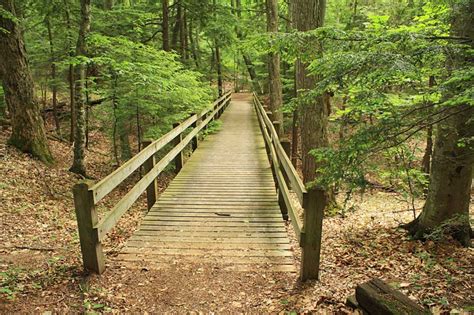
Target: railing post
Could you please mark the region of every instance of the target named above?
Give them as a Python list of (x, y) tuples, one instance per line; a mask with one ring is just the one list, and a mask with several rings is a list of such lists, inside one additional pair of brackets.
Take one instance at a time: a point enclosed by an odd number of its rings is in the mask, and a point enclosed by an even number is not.
[[(281, 122), (279, 121), (273, 121), (272, 123), (274, 128), (275, 128), (276, 131), (279, 138), (282, 136), (281, 133)], [(275, 140), (277, 140), (276, 138)]]
[[(282, 189), (279, 185), (278, 181), (276, 177), (279, 175), (275, 174), (275, 181), (276, 187), (278, 191), (278, 200), (283, 219), (288, 221), (288, 210), (286, 206), (286, 204), (284, 200)], [(280, 141), (281, 133), (281, 127), (280, 129), (281, 123), (278, 121), (273, 121), (272, 123), (275, 130), (278, 136), (278, 138), (276, 139), (272, 139), (275, 144), (275, 145)], [(284, 179), (286, 183), (286, 178), (284, 178)], [(277, 155), (278, 157), (278, 153), (276, 151)], [(278, 168), (279, 166), (277, 162)]]
[[(291, 154), (291, 143), (289, 139), (287, 138), (282, 138), (280, 141), (280, 142), (287, 157), (290, 158)], [(287, 177), (285, 172), (284, 175), (285, 181), (288, 187), (291, 188), (291, 185), (288, 176)]]
[(231, 102), (231, 93), (226, 101), (225, 105), (224, 106), (224, 110), (227, 109), (228, 105), (229, 106)]
[[(195, 138), (194, 136), (191, 142), (192, 152), (193, 152), (197, 149), (198, 145), (198, 134), (196, 134)], [(201, 118), (198, 113), (198, 116), (196, 120), (191, 126), (193, 129), (197, 127), (199, 122)]]
[(326, 196), (323, 190), (317, 188), (308, 190), (304, 195), (303, 199), (304, 217), (303, 229), (305, 237), (302, 241), (302, 256), (300, 276), (302, 281), (310, 279), (318, 279), (319, 277), (320, 256), (321, 248), (322, 226), (324, 212), (324, 208), (326, 203)]
[(288, 158), (291, 158), (291, 143), (289, 139), (287, 138), (282, 138), (280, 141), (281, 144)]
[[(156, 178), (155, 178), (152, 183), (148, 186), (146, 190), (147, 192), (147, 209), (150, 210), (156, 202), (158, 189), (158, 183)], [(153, 168), (155, 166), (156, 162), (155, 154), (153, 154), (144, 164), (145, 173), (149, 173)], [(143, 149), (150, 145), (152, 142), (152, 140), (147, 139), (142, 141), (142, 147)]]
[[(217, 110), (214, 120), (215, 120), (219, 119), (220, 115), (220, 110)], [(218, 109), (222, 101), (218, 101), (214, 107), (214, 110)]]
[(82, 181), (74, 186), (73, 189), (75, 209), (77, 219), (80, 243), (83, 261), (83, 265), (85, 269), (100, 274), (104, 272), (105, 268), (105, 260), (104, 255), (97, 231), (94, 227), (98, 222), (98, 216), (95, 207), (93, 193), (89, 188), (94, 184), (89, 181)]
[[(183, 156), (183, 151), (182, 151), (175, 157), (174, 161), (176, 174), (179, 173), (182, 168), (184, 163), (182, 162), (184, 161)], [(182, 140), (182, 133), (180, 133), (173, 141), (174, 145), (177, 146)], [(181, 124), (177, 123), (173, 123), (173, 128), (175, 128), (179, 126)]]
[(266, 110), (266, 112), (271, 122), (272, 121), (273, 123), (273, 116), (274, 116), (272, 111), (270, 110)]
[[(271, 159), (270, 153), (270, 149), (267, 143), (265, 141), (266, 151), (268, 156), (271, 164), (272, 160)], [(272, 136), (270, 130), (271, 129), (268, 129), (266, 125), (265, 120), (263, 120), (263, 128), (267, 129), (268, 133), (271, 139)], [(265, 111), (265, 114), (269, 117), (271, 117), (272, 113), (271, 111)]]

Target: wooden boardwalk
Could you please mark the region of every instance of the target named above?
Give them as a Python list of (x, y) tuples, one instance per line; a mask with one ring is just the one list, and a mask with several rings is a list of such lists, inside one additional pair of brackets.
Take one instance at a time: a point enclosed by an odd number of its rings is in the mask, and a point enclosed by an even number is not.
[(294, 271), (293, 255), (278, 203), (272, 173), (250, 94), (235, 94), (230, 106), (221, 117), (223, 124), (221, 130), (200, 142), (198, 148), (146, 216), (139, 229), (135, 232), (119, 255), (120, 260), (138, 262), (152, 266), (168, 263), (172, 261), (182, 262), (215, 263), (224, 264), (226, 268), (238, 270), (252, 269), (257, 265), (264, 265), (268, 270), (279, 271)]

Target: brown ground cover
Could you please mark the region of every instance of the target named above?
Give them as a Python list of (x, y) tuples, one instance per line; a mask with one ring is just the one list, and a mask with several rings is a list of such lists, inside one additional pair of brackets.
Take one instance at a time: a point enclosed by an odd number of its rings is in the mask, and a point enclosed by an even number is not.
[[(138, 264), (133, 266), (126, 265), (113, 258), (126, 240), (137, 227), (145, 209), (145, 199), (140, 199), (109, 236), (105, 245), (107, 253), (107, 270), (102, 276), (88, 275), (82, 271), (76, 224), (72, 201), (71, 187), (79, 179), (67, 171), (72, 153), (71, 147), (64, 142), (50, 141), (58, 164), (49, 168), (6, 145), (7, 131), (0, 132), (0, 279), (0, 313), (85, 312), (171, 312), (266, 313), (293, 312), (352, 313), (344, 304), (347, 295), (353, 294), (355, 285), (378, 276), (401, 290), (413, 299), (437, 312), (453, 310), (474, 311), (474, 260), (473, 249), (466, 249), (448, 239), (438, 243), (431, 241), (423, 243), (409, 240), (403, 231), (398, 229), (399, 223), (408, 221), (413, 216), (395, 194), (375, 191), (354, 199), (354, 210), (344, 218), (338, 216), (326, 218), (324, 222), (321, 281), (302, 284), (297, 280), (297, 274), (267, 272), (264, 266), (251, 272), (230, 272), (225, 266), (194, 263), (183, 263), (177, 258), (170, 258), (169, 263), (159, 266), (143, 268)], [(93, 136), (87, 162), (92, 178), (101, 178), (112, 170), (109, 142), (98, 133)], [(101, 205), (102, 212), (119, 199), (130, 184), (126, 183)], [(289, 229), (295, 251), (295, 265), (299, 259), (298, 247)], [(166, 175), (159, 179), (163, 190), (172, 175)]]

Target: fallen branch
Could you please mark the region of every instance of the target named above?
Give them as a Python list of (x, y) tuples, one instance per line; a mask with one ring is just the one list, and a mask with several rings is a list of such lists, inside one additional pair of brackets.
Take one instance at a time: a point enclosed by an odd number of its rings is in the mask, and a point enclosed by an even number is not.
[[(392, 213), (399, 213), (404, 212), (413, 211), (413, 210), (413, 209), (405, 209), (404, 210), (400, 210), (392, 211)], [(420, 210), (424, 208), (422, 207), (418, 207), (420, 208), (416, 208), (414, 209), (415, 211), (418, 210)]]
[(56, 250), (52, 248), (50, 248), (34, 247), (26, 246), (14, 245), (16, 246), (7, 247), (3, 247), (3, 249), (13, 249), (11, 248), (19, 249), (23, 249), (35, 251), (46, 251), (51, 252)]

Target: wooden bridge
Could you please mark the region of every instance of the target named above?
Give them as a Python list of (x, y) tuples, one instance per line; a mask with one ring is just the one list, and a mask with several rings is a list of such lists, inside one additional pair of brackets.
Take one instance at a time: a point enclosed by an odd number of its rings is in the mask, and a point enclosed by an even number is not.
[[(289, 218), (302, 246), (301, 279), (318, 278), (322, 214), (317, 201), (325, 196), (320, 192), (306, 190), (290, 162), (286, 149), (281, 143), (270, 113), (262, 105), (255, 94), (236, 94), (233, 101), (229, 92), (214, 102), (213, 106), (199, 114), (193, 115), (156, 141), (148, 141), (142, 151), (122, 166), (98, 183), (82, 182), (74, 187), (75, 204), (85, 269), (100, 273), (104, 271), (105, 265), (101, 242), (116, 223), (146, 189), (147, 193), (148, 212), (139, 228), (128, 241), (118, 258), (123, 261), (139, 262), (150, 265), (168, 264), (171, 260), (208, 262), (225, 264), (230, 270), (253, 270), (256, 265), (263, 266), (270, 271), (295, 272), (295, 265), (284, 220)], [(144, 166), (146, 173), (106, 216), (99, 220), (94, 206), (140, 166)], [(169, 163), (174, 163), (178, 175), (157, 199), (157, 177)], [(199, 142), (198, 137), (210, 122), (220, 118), (222, 122), (222, 128), (214, 134), (207, 135), (204, 140)], [(291, 197), (290, 188), (301, 204), (296, 206), (304, 209), (304, 228)], [(175, 145), (160, 161), (156, 161), (156, 154), (171, 142)], [(193, 152), (190, 158), (184, 162), (184, 149), (190, 146)]]

